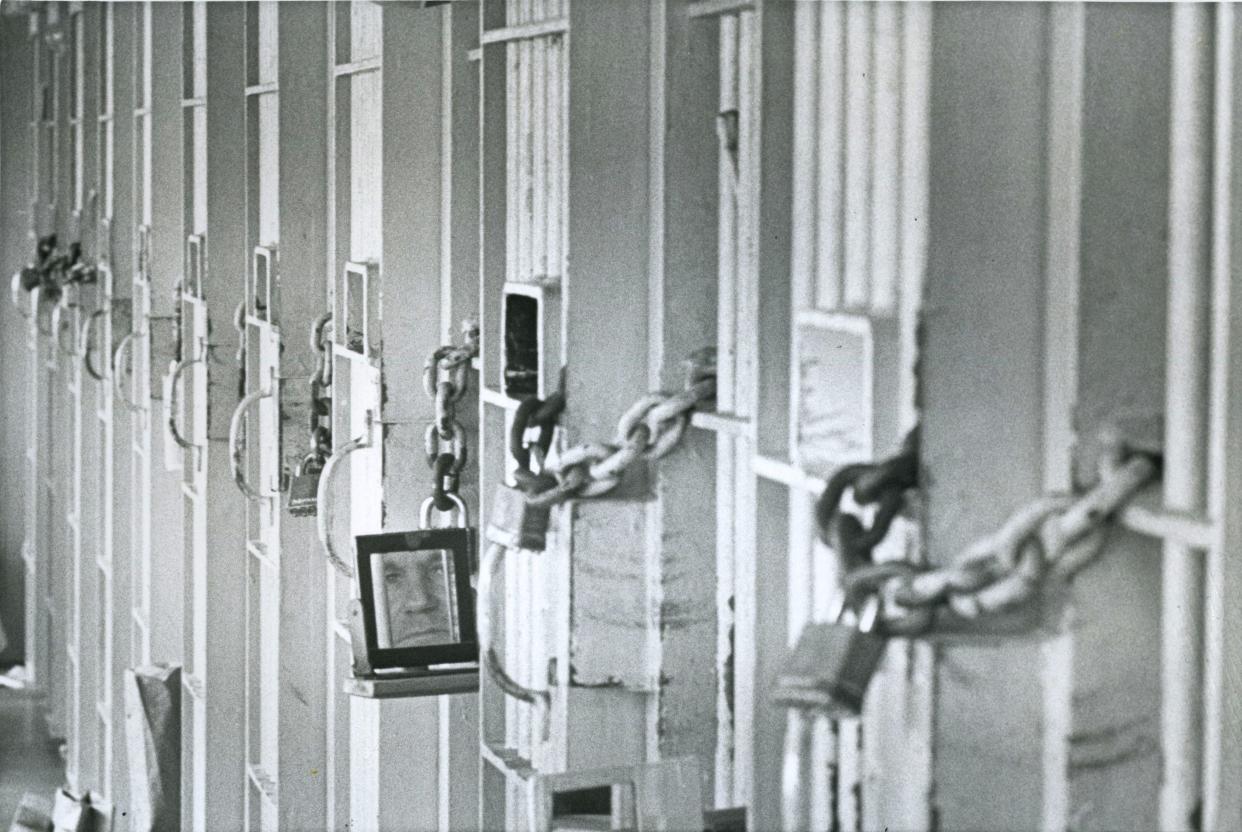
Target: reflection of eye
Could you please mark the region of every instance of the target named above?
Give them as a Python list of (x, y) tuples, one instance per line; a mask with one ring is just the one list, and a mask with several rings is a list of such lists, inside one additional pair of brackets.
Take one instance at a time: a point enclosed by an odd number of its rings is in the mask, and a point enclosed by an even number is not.
[(383, 577), (386, 582), (395, 582), (401, 580), (404, 576), (404, 572), (399, 569), (389, 569), (384, 572)]

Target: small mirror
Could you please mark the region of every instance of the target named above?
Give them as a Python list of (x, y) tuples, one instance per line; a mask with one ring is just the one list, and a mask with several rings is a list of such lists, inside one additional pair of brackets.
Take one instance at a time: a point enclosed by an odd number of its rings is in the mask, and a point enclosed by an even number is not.
[(419, 647), (455, 643), (460, 640), (459, 628), (453, 614), (453, 567), (450, 551), (440, 550), (374, 553), (370, 556), (373, 581), (374, 606), (376, 611), (377, 646), (381, 648)]
[(357, 558), (360, 598), (369, 660), (373, 668), (423, 668), (477, 661), (478, 655), (473, 590), (470, 585), (470, 531), (461, 527), (357, 536)]

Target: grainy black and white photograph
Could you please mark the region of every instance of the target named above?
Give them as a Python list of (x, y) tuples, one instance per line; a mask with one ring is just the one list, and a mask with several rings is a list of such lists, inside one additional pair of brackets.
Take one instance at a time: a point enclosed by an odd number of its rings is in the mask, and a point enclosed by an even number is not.
[(15, 832), (1242, 832), (1242, 279), (1242, 10), (1228, 2), (984, 2), (937, 0), (0, 0), (0, 356), (0, 827)]

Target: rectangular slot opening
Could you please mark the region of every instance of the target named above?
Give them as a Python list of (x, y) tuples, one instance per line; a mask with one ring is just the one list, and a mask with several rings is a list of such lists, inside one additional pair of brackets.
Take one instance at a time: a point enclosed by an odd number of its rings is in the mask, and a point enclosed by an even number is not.
[(152, 230), (150, 225), (142, 224), (136, 229), (137, 237), (138, 263), (137, 271), (140, 277), (145, 283), (150, 281), (151, 236)]
[(504, 325), (503, 383), (505, 394), (514, 399), (537, 394), (539, 387), (539, 301), (534, 297), (521, 294), (505, 293)]
[(183, 292), (195, 298), (203, 297), (202, 286), (203, 236), (195, 234), (187, 236), (183, 280)]
[(366, 354), (367, 332), (368, 324), (365, 301), (368, 291), (366, 271), (347, 266), (345, 273), (345, 325), (343, 335), (346, 348), (362, 354)]
[(251, 276), (251, 285), (247, 294), (247, 313), (255, 317), (271, 323), (272, 269), (275, 253), (273, 249), (263, 246), (259, 246), (254, 249)]

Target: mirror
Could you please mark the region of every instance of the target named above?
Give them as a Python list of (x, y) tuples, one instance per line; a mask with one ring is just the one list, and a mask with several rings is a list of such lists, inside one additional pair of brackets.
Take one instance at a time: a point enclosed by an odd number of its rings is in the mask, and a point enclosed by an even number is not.
[(368, 660), (373, 668), (424, 668), (478, 661), (478, 647), (475, 626), (475, 598), (470, 582), (472, 540), (470, 530), (462, 528), (443, 528), (357, 536), (357, 573)]
[(459, 629), (453, 615), (453, 566), (450, 552), (440, 549), (405, 552), (374, 553), (370, 556), (374, 582), (373, 589), (376, 614), (377, 646), (382, 648), (427, 646), (457, 642), (460, 638)]

